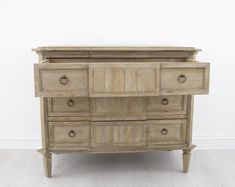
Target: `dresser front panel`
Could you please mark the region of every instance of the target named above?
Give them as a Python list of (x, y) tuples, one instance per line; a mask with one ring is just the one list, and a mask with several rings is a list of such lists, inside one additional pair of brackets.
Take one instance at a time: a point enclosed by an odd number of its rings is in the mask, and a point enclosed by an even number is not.
[(175, 63), (171, 64), (167, 63), (166, 64), (162, 64), (161, 69), (161, 94), (178, 94), (182, 95), (183, 94), (204, 94), (208, 93), (209, 85), (209, 64), (207, 63), (196, 63), (192, 62), (190, 63)]
[(181, 144), (185, 144), (186, 138), (186, 124), (187, 120), (182, 119), (178, 120), (177, 119), (175, 120), (148, 120), (147, 123), (147, 144), (151, 146), (152, 145), (163, 145), (167, 144), (170, 145)]
[(177, 95), (175, 96), (166, 96), (150, 97), (146, 98), (147, 100), (147, 118), (150, 119), (165, 118), (173, 116), (178, 116), (178, 118), (185, 118), (187, 113), (187, 96), (183, 96)]
[(56, 64), (46, 63), (43, 63), (39, 64), (35, 64), (35, 80), (36, 96), (51, 97), (61, 97), (84, 96), (88, 96), (88, 65), (82, 64)]
[(95, 63), (93, 64), (89, 64), (89, 95), (92, 97), (113, 97), (118, 96), (122, 97), (127, 96), (150, 96), (159, 95), (159, 91), (160, 65), (159, 63), (135, 63), (137, 64), (129, 63), (125, 63), (121, 64), (117, 63), (110, 64), (104, 63)]
[(171, 118), (185, 118), (187, 113), (187, 96), (157, 96), (153, 97), (106, 97), (102, 98), (74, 97), (58, 97), (48, 98), (48, 111), (49, 119), (56, 119), (55, 116), (62, 119), (69, 120), (78, 117), (81, 119), (87, 120), (88, 118), (92, 121), (100, 121), (133, 120), (160, 119)]
[(46, 176), (50, 177), (52, 169), (52, 154), (69, 152), (100, 153), (111, 153), (138, 152), (160, 150), (168, 151), (173, 150), (183, 150), (183, 171), (188, 172), (191, 150), (195, 147), (192, 143), (192, 128), (194, 95), (201, 94), (208, 94), (209, 88), (209, 78), (210, 64), (196, 61), (196, 55), (199, 49), (188, 47), (71, 47), (56, 46), (58, 47), (41, 47), (34, 49), (39, 57), (39, 62), (34, 64), (35, 96), (40, 97), (41, 111), (41, 123), (42, 147), (39, 151), (43, 156), (43, 160)]
[(90, 98), (86, 97), (55, 97), (51, 98), (48, 98), (48, 110), (49, 116), (76, 116), (81, 117), (86, 116), (90, 116)]
[(50, 146), (54, 147), (58, 147), (65, 148), (82, 146), (87, 148), (100, 150), (108, 148), (112, 148), (113, 149), (118, 148), (139, 147), (139, 149), (145, 149), (153, 147), (157, 148), (163, 146), (182, 145), (182, 146), (186, 144), (186, 119), (174, 119), (170, 120), (158, 120), (130, 121), (126, 121), (92, 122), (49, 122), (49, 140)]
[(66, 146), (64, 147), (71, 146), (75, 146), (73, 147), (80, 146), (90, 146), (90, 126), (89, 122), (50, 122), (48, 123), (49, 127), (49, 144), (52, 146)]
[[(142, 63), (122, 63), (112, 62), (114, 63), (47, 63), (35, 64), (35, 80), (36, 96), (51, 97), (119, 97), (153, 96), (166, 95), (178, 95), (201, 94), (207, 94), (209, 87), (209, 64), (196, 62), (180, 63), (179, 62), (171, 63), (148, 62)], [(50, 60), (45, 61), (50, 62)]]
[(93, 98), (92, 101), (92, 120), (99, 120), (97, 121), (104, 120), (137, 120), (146, 119), (146, 98), (142, 97), (118, 97), (112, 98), (114, 97), (106, 98), (108, 97), (104, 98)]
[(141, 146), (143, 147), (146, 143), (146, 128), (145, 121), (126, 121), (121, 122), (92, 122), (91, 125), (91, 146), (94, 147), (120, 147), (137, 146)]

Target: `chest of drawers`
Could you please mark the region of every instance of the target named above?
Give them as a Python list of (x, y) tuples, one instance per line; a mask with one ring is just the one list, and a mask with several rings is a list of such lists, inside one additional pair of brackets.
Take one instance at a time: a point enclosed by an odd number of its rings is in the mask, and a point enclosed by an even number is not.
[(40, 47), (33, 50), (39, 55), (39, 63), (34, 64), (35, 82), (35, 92), (41, 101), (41, 123), (42, 147), (39, 151), (43, 156), (44, 165), (46, 176), (51, 176), (52, 154), (56, 153), (75, 152), (103, 153), (126, 152), (134, 152), (160, 150), (183, 150), (183, 171), (188, 172), (191, 150), (195, 147), (192, 143), (193, 98), (195, 94), (208, 94), (209, 80), (209, 64), (196, 61), (195, 56), (199, 50), (191, 47)]

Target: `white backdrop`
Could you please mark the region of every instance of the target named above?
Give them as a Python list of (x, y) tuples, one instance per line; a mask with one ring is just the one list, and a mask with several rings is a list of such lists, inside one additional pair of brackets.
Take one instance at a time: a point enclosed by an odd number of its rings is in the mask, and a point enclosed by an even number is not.
[(40, 146), (40, 130), (39, 99), (34, 97), (33, 63), (37, 62), (37, 55), (30, 50), (35, 47), (49, 45), (57, 45), (116, 46), (154, 46), (158, 45), (191, 46), (203, 49), (198, 56), (198, 60), (211, 62), (210, 95), (196, 96), (195, 101), (194, 128), (194, 141), (201, 148), (235, 148), (235, 64), (234, 56), (235, 52), (235, 27), (234, 23), (235, 13), (235, 1), (231, 0), (196, 0), (180, 0), (176, 1), (168, 0), (117, 0), (85, 0), (42, 0), (38, 1), (26, 0), (15, 1), (11, 0), (4, 1), (0, 0), (0, 81), (0, 97), (1, 101), (0, 110), (1, 121), (0, 126), (0, 147), (36, 148)]

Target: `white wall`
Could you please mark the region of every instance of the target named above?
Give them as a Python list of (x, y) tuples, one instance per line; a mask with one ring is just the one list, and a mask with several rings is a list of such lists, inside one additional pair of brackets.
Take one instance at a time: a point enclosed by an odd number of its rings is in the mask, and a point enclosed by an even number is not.
[(0, 3), (0, 96), (1, 100), (0, 111), (1, 120), (0, 125), (0, 147), (38, 147), (40, 135), (39, 99), (34, 97), (33, 65), (37, 60), (37, 55), (30, 49), (35, 47), (49, 45), (96, 45), (100, 46), (109, 45), (153, 46), (157, 45), (192, 46), (203, 49), (197, 59), (211, 62), (210, 96), (196, 96), (195, 101), (194, 128), (194, 142), (199, 144), (199, 148), (235, 148), (235, 61), (234, 57), (235, 51), (235, 27), (234, 23), (235, 13), (235, 1), (231, 0), (216, 1), (204, 0), (180, 0), (176, 1), (168, 0), (117, 0), (93, 0), (42, 0), (38, 1), (26, 0), (12, 0), (2, 1)]

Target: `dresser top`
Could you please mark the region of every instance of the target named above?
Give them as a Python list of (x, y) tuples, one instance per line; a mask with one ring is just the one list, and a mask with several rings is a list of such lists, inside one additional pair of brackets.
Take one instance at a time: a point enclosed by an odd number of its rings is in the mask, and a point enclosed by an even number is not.
[(181, 52), (197, 52), (201, 50), (193, 47), (170, 47), (166, 46), (148, 47), (122, 47), (120, 46), (116, 47), (112, 46), (108, 47), (109, 46), (103, 47), (98, 47), (80, 46), (46, 46), (44, 47), (40, 47), (32, 49), (32, 50), (37, 52), (56, 51), (60, 52), (65, 51), (106, 51), (137, 51), (135, 52), (142, 51), (158, 51)]

